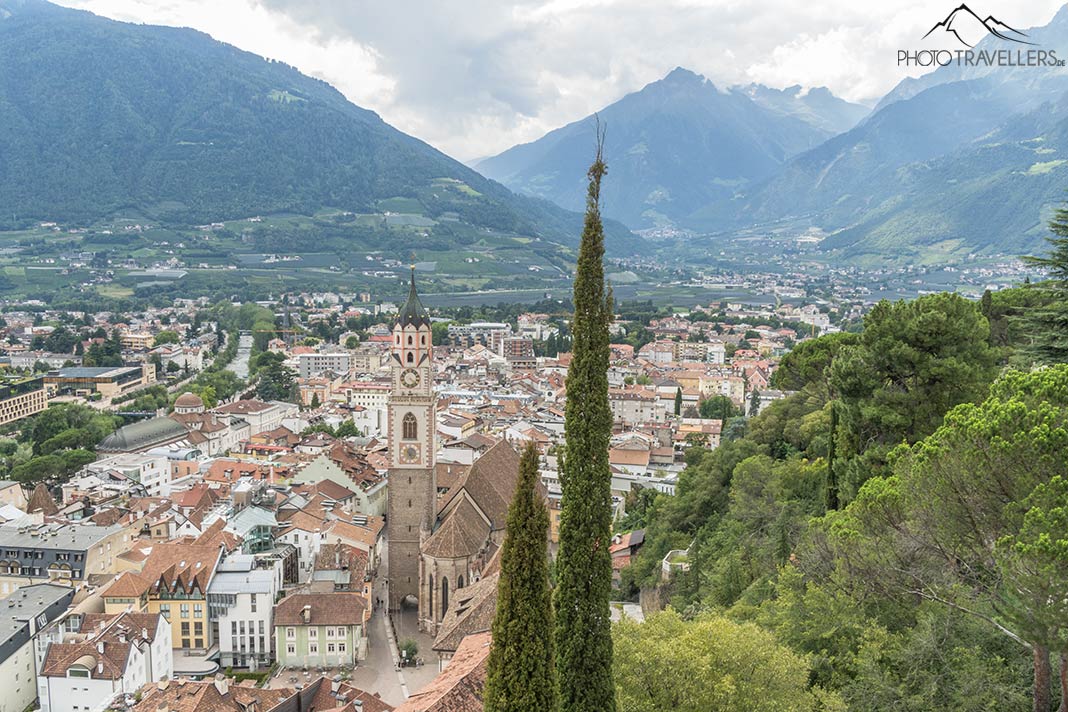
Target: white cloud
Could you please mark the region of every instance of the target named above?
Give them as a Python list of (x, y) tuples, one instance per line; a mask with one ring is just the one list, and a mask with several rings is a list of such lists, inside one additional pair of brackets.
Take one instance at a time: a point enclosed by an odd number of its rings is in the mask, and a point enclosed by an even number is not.
[[(907, 75), (895, 63), (896, 49), (910, 44), (953, 7), (955, 1), (931, 4), (928, 0), (899, 0), (879, 4), (842, 0), (744, 2), (740, 0), (466, 0), (460, 4), (426, 0), (60, 0), (64, 3), (123, 20), (194, 27), (241, 48), (283, 61), (335, 85), (355, 103), (374, 110), (393, 125), (463, 159), (490, 155), (589, 114), (681, 65), (724, 85), (757, 81), (773, 86), (825, 86), (846, 99), (873, 102)], [(1061, 3), (1057, 0), (1034, 0), (1023, 7), (1006, 0), (986, 0), (980, 8), (1022, 28), (1046, 23)]]

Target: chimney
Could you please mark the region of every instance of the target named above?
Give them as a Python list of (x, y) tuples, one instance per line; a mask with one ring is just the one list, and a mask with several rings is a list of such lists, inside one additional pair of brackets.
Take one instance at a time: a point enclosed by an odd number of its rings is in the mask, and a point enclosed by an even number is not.
[(304, 622), (306, 624), (310, 623), (311, 615), (311, 605), (305, 605), (302, 610), (301, 615)]
[(340, 675), (336, 675), (332, 678), (331, 685), (331, 693), (336, 694), (340, 687), (341, 678)]
[(127, 642), (126, 637), (127, 639), (126, 632), (124, 631), (119, 631), (118, 634), (118, 639), (120, 643), (125, 643)]
[(143, 627), (141, 633), (142, 638), (146, 640), (148, 639), (148, 632), (146, 627)]
[(214, 685), (219, 694), (223, 696), (227, 695), (229, 687), (227, 677), (221, 673), (216, 673), (214, 680)]

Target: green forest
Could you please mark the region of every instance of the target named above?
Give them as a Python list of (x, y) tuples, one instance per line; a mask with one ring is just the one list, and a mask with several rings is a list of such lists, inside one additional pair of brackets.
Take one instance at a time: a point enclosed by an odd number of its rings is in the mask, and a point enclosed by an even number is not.
[(986, 295), (978, 304), (948, 293), (874, 306), (859, 333), (837, 333), (802, 343), (783, 359), (773, 385), (794, 393), (751, 419), (713, 450), (691, 448), (675, 495), (638, 496), (625, 524), (646, 529), (645, 547), (622, 576), (626, 596), (658, 597), (670, 609), (642, 625), (626, 623), (616, 628), (620, 710), (779, 709), (845, 709), (859, 711), (1049, 710), (1068, 705), (1068, 383), (1064, 360), (1065, 246), (1062, 211), (1051, 255), (1034, 261), (1049, 270), (1052, 281)]

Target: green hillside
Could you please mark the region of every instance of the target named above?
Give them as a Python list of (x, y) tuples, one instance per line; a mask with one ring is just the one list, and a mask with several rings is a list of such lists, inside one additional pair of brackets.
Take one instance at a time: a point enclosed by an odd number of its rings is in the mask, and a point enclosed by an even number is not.
[[(120, 23), (36, 0), (0, 0), (0, 230), (23, 228), (39, 221), (89, 225), (121, 214), (172, 225), (190, 225), (276, 213), (313, 215), (324, 209), (379, 215), (400, 199), (406, 212), (426, 217), (429, 236), (437, 219), (574, 245), (581, 230), (581, 217), (542, 201), (516, 195), (420, 141), (392, 128), (372, 112), (355, 106), (327, 83), (302, 75), (292, 67), (247, 53), (191, 30)], [(617, 223), (609, 226), (612, 249), (632, 251), (639, 242)], [(450, 241), (447, 229), (438, 237)]]

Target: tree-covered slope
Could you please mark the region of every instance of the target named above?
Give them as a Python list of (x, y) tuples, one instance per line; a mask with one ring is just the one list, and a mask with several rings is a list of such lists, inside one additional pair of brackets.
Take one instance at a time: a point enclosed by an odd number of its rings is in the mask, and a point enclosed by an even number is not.
[[(324, 207), (371, 212), (379, 199), (415, 197), (430, 218), (451, 212), (472, 225), (533, 235), (576, 244), (582, 217), (512, 193), (420, 141), (392, 128), (373, 112), (355, 106), (329, 84), (302, 75), (292, 67), (239, 50), (193, 30), (126, 24), (34, 0), (0, 0), (0, 206), (0, 227), (36, 220), (91, 222), (121, 211), (170, 222), (196, 223), (282, 211), (311, 213)], [(616, 246), (632, 238), (615, 225)]]

